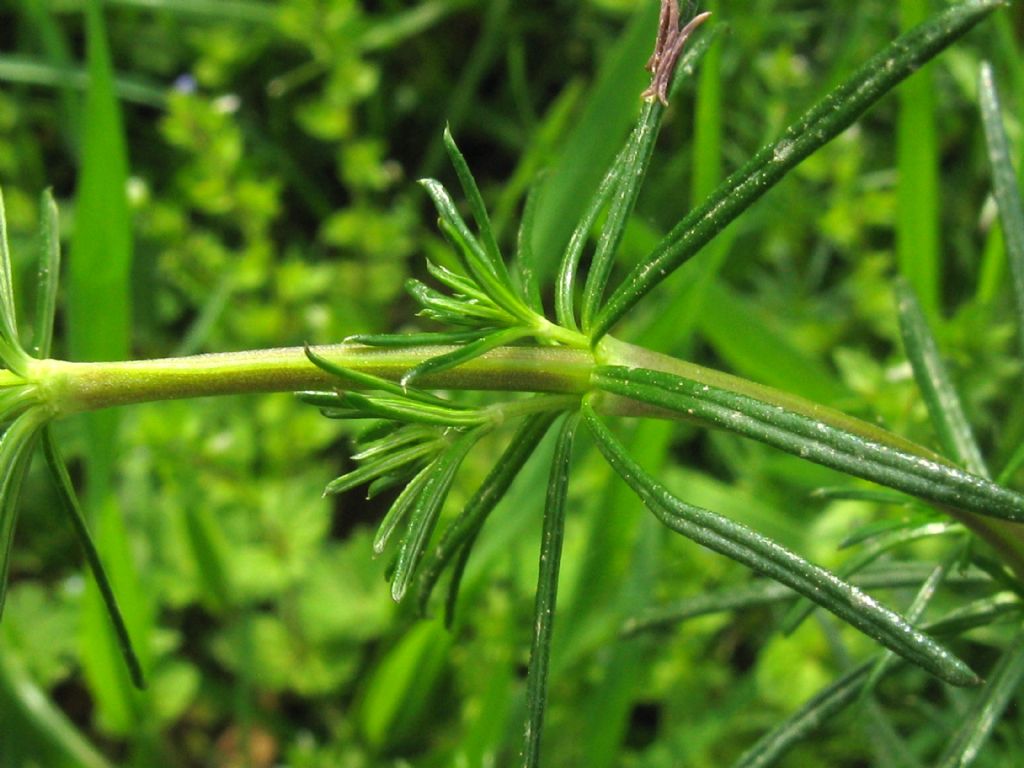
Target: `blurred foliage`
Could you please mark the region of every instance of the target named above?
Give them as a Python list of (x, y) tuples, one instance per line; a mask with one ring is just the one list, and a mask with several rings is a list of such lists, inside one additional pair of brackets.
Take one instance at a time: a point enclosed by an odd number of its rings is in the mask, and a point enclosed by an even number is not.
[[(581, 173), (604, 169), (600, 143), (579, 146), (587, 105), (618, 82), (602, 67), (621, 54), (638, 69), (648, 53), (622, 31), (651, 4), (632, 0), (513, 2), (502, 0), (107, 1), (105, 15), (128, 137), (135, 247), (132, 345), (139, 358), (328, 341), (410, 325), (402, 284), (439, 245), (427, 202), (412, 180), (423, 174), (451, 175), (440, 162), (441, 130), (450, 122), (492, 208), (515, 212), (537, 168), (557, 164), (571, 140)], [(122, 413), (116, 489), (138, 569), (159, 606), (149, 691), (139, 698), (147, 726), (136, 733), (111, 730), (80, 670), (83, 577), (71, 534), (55, 517), (53, 495), (42, 475), (30, 474), (0, 649), (102, 755), (61, 748), (49, 719), (20, 711), (7, 667), (0, 669), (0, 765), (293, 766), (297, 768), (511, 765), (517, 748), (539, 525), (544, 456), (537, 456), (486, 529), (468, 568), (453, 632), (392, 606), (368, 533), (387, 505), (358, 491), (323, 499), (323, 484), (344, 471), (350, 434), (285, 395), (135, 406)], [(640, 766), (722, 766), (844, 667), (828, 634), (810, 622), (789, 638), (773, 632), (773, 609), (705, 618), (640, 642), (616, 640), (617, 627), (638, 607), (740, 582), (748, 576), (731, 564), (646, 525), (600, 463), (582, 454), (573, 485), (562, 580), (565, 621), (556, 627), (547, 764)], [(926, 444), (936, 444), (902, 351), (893, 303), (896, 99), (888, 98), (735, 224), (712, 308), (736, 310), (732, 329), (681, 336), (657, 331), (657, 318), (677, 311), (667, 290), (642, 305), (632, 328), (652, 333), (652, 346), (783, 386), (802, 387)], [(942, 58), (933, 69), (938, 107), (945, 275), (940, 338), (983, 446), (996, 470), (1024, 439), (1024, 410), (1006, 290), (985, 291), (978, 274), (994, 230), (972, 78), (981, 55), (992, 57), (1007, 86), (1008, 129), (1020, 148), (1024, 111), (1020, 3)], [(722, 164), (732, 170), (800, 110), (897, 32), (893, 3), (775, 0), (754, 4), (719, 0), (715, 14), (730, 24), (720, 61)], [(71, 232), (78, 155), (84, 52), (83, 0), (26, 0), (0, 5), (0, 165), (19, 280), (29, 280), (39, 189), (53, 185)], [(837, 474), (733, 437), (685, 428), (636, 438), (684, 498), (746, 522), (828, 566), (842, 562), (839, 541), (863, 523), (904, 513), (880, 502), (811, 499), (811, 490), (840, 482)], [(623, 257), (634, 261), (687, 210), (686, 183), (694, 172), (694, 88), (686, 87), (670, 113)], [(853, 767), (875, 759), (860, 724), (850, 716), (787, 764)], [(1012, 765), (1019, 756), (1019, 713), (978, 766)], [(919, 699), (909, 708), (947, 733), (956, 726), (957, 694), (941, 709)], [(53, 67), (65, 74), (55, 87), (28, 80), (11, 63)], [(965, 653), (984, 669), (999, 630), (972, 636)], [(910, 673), (879, 693), (890, 702), (921, 688)], [(62, 427), (69, 447), (84, 453), (86, 433), (74, 420)], [(479, 480), (490, 458), (469, 456), (467, 478)], [(778, 366), (777, 349), (808, 375)]]

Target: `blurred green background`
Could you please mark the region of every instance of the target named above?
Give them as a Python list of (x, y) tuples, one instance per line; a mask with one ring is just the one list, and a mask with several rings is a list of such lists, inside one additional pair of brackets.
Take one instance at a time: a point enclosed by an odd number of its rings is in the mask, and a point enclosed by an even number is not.
[[(636, 117), (658, 13), (654, 0), (281, 0), (8, 0), (0, 3), (0, 172), (23, 308), (31, 312), (39, 192), (51, 185), (61, 205), (66, 264), (56, 355), (78, 360), (151, 357), (338, 341), (352, 334), (418, 327), (402, 280), (424, 274), (423, 255), (445, 248), (416, 179), (429, 174), (452, 183), (440, 136), (449, 124), (477, 177), (505, 245), (512, 248), (526, 191), (540, 185), (533, 246), (554, 264), (585, 202)], [(544, 481), (543, 449), (497, 512), (470, 560), (453, 632), (392, 604), (369, 538), (389, 499), (366, 500), (362, 490), (322, 499), (323, 485), (347, 469), (350, 432), (283, 394), (139, 406), (59, 425), (103, 551), (150, 672), (147, 692), (132, 691), (74, 541), (42, 471), (28, 478), (0, 641), (0, 766), (502, 766), (516, 764)], [(997, 469), (1024, 439), (1024, 408), (1001, 242), (992, 205), (975, 95), (978, 62), (989, 56), (1000, 78), (1011, 139), (1022, 148), (1024, 12), (1003, 9), (795, 172), (634, 313), (617, 335), (845, 408), (925, 443), (936, 444), (900, 346), (891, 289), (899, 264), (910, 274), (950, 361), (985, 451)], [(584, 445), (573, 482), (545, 743), (547, 766), (722, 766), (843, 669), (837, 642), (857, 656), (871, 643), (810, 621), (791, 638), (776, 633), (768, 610), (702, 619), (673, 632), (625, 641), (616, 637), (623, 620), (645, 606), (745, 580), (743, 569), (666, 535)], [(631, 265), (721, 178), (913, 20), (944, 7), (936, 0), (719, 1), (702, 4), (729, 26), (671, 108), (621, 259)], [(688, 500), (744, 521), (825, 565), (843, 561), (836, 544), (856, 526), (901, 512), (872, 502), (812, 498), (813, 489), (851, 481), (760, 446), (686, 427), (633, 423), (630, 441), (641, 461)], [(908, 673), (883, 694), (898, 728), (939, 745), (956, 723), (958, 699), (927, 702), (920, 674)], [(792, 766), (862, 766), (876, 759), (853, 715), (789, 758)], [(980, 766), (1017, 765), (1020, 714), (1010, 716)], [(452, 496), (456, 505), (471, 493), (501, 446), (471, 457)], [(992, 641), (981, 635), (963, 653), (983, 666)]]

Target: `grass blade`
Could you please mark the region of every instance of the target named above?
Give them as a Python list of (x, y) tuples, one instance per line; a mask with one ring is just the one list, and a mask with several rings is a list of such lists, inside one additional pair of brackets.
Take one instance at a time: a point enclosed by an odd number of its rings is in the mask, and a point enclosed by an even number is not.
[(648, 475), (630, 457), (589, 405), (585, 403), (583, 412), (588, 426), (607, 461), (666, 527), (790, 587), (897, 653), (953, 685), (972, 685), (978, 682), (977, 676), (960, 660), (930, 637), (912, 627), (904, 619), (853, 586), (747, 527), (711, 512), (685, 503)]
[(33, 332), (32, 353), (38, 360), (50, 357), (60, 272), (60, 247), (58, 211), (50, 189), (43, 192), (41, 204), (42, 220), (40, 229), (42, 252), (38, 267), (37, 286), (37, 297)]
[(896, 288), (898, 314), (903, 341), (918, 385), (943, 448), (956, 462), (978, 476), (988, 478), (988, 471), (965, 414), (959, 397), (941, 358), (936, 341), (931, 333), (921, 307), (911, 287), (904, 280), (898, 280)]
[(59, 498), (99, 589), (133, 683), (139, 689), (145, 688), (145, 678), (138, 656), (135, 652), (127, 626), (97, 549), (92, 539), (66, 467), (50, 428), (46, 426), (42, 430), (42, 443), (43, 453), (58, 493)]
[(814, 462), (936, 502), (983, 515), (1013, 520), (1024, 519), (1024, 497), (1020, 494), (921, 453), (911, 453), (901, 447), (901, 441), (881, 443), (867, 430), (856, 432), (850, 429), (851, 421), (834, 425), (826, 409), (819, 409), (815, 418), (785, 407), (704, 383), (662, 372), (636, 368), (605, 366), (596, 369), (592, 381), (600, 389), (705, 421), (713, 425), (768, 444)]
[(827, 95), (789, 127), (778, 141), (763, 148), (742, 168), (728, 177), (703, 205), (691, 212), (662, 240), (648, 259), (634, 269), (612, 295), (594, 322), (592, 333), (594, 339), (600, 338), (634, 305), (672, 272), (694, 255), (719, 232), (778, 182), (788, 171), (844, 130), (886, 93), (978, 23), (989, 13), (1003, 4), (1003, 0), (969, 0), (950, 8), (899, 38), (873, 57), (842, 85)]
[[(918, 296), (928, 318), (933, 321), (940, 316), (941, 266), (938, 162), (939, 152), (935, 118), (935, 81), (932, 68), (927, 67), (900, 87), (898, 93), (900, 104), (897, 123), (897, 189), (896, 254), (900, 272), (908, 281)], [(900, 0), (901, 27), (905, 30), (925, 21), (933, 5), (930, 0)]]
[(940, 760), (935, 764), (939, 768), (962, 768), (973, 762), (990, 736), (1003, 712), (1018, 691), (1024, 675), (1024, 633), (1019, 633), (1010, 643), (965, 717), (963, 726), (954, 738)]
[[(78, 361), (123, 360), (130, 356), (133, 230), (127, 194), (128, 158), (123, 121), (115, 89), (112, 60), (103, 17), (103, 2), (89, 0), (84, 7), (89, 86), (83, 116), (80, 164), (75, 203), (75, 225), (71, 240), (67, 274), (67, 337), (70, 355)], [(136, 569), (134, 554), (113, 492), (119, 413), (109, 410), (80, 416), (85, 426), (84, 466), (86, 478), (83, 505), (95, 515), (90, 520), (95, 539), (117, 593), (145, 668), (152, 614), (152, 596), (144, 587), (145, 579)], [(118, 640), (113, 633), (101, 593), (90, 577), (87, 587), (82, 622), (82, 667), (100, 717), (113, 733), (131, 733), (146, 716), (147, 699), (138, 697), (124, 668)]]
[(564, 532), (567, 495), (574, 438), (579, 421), (578, 413), (566, 417), (559, 434), (552, 462), (547, 493), (542, 534), (539, 571), (534, 613), (534, 631), (527, 677), (526, 704), (527, 708), (522, 765), (526, 768), (536, 768), (540, 763), (540, 750), (547, 695), (547, 680)]
[(994, 194), (999, 210), (1007, 258), (1010, 268), (1014, 296), (1018, 312), (1018, 339), (1024, 352), (1024, 206), (1014, 169), (1007, 137), (1003, 123), (998, 93), (991, 64), (982, 63), (979, 85), (980, 104), (990, 164), (992, 169)]
[(421, 613), (425, 612), (427, 603), (439, 577), (455, 555), (462, 551), (467, 551), (492, 511), (507, 492), (513, 481), (541, 441), (556, 418), (556, 412), (550, 411), (532, 415), (525, 420), (511, 440), (509, 445), (458, 517), (446, 528), (437, 546), (429, 555), (423, 567), (418, 589), (418, 603)]
[(398, 603), (403, 599), (413, 575), (423, 556), (437, 522), (438, 517), (456, 473), (469, 451), (486, 432), (484, 427), (464, 433), (441, 455), (429, 466), (430, 471), (423, 482), (423, 487), (412, 506), (408, 529), (401, 543), (391, 583), (392, 598)]

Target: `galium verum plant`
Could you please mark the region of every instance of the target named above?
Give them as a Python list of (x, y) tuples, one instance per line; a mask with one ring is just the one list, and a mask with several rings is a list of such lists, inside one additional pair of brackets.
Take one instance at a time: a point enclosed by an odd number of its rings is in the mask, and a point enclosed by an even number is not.
[[(327, 484), (328, 494), (367, 485), (370, 496), (399, 489), (373, 540), (374, 551), (391, 557), (391, 594), (398, 601), (412, 598), (424, 612), (441, 577), (451, 571), (445, 610), (450, 621), (464, 568), (483, 525), (546, 434), (556, 432), (545, 504), (526, 701), (522, 765), (538, 765), (573, 451), (581, 426), (610, 465), (665, 527), (769, 577), (742, 591), (706, 596), (701, 604), (649, 609), (629, 622), (626, 632), (641, 632), (704, 613), (786, 601), (794, 603), (786, 622), (791, 629), (816, 605), (877, 641), (884, 650), (839, 679), (741, 758), (740, 766), (768, 765), (810, 730), (865, 696), (897, 664), (913, 664), (952, 686), (980, 686), (980, 676), (950, 650), (947, 638), (1019, 611), (1018, 598), (977, 605), (925, 625), (921, 619), (935, 590), (946, 581), (968, 578), (1019, 592), (1024, 569), (1024, 495), (1006, 486), (1014, 466), (992, 481), (912, 290), (898, 285), (901, 324), (910, 359), (946, 455), (940, 455), (885, 430), (785, 392), (626, 343), (609, 334), (626, 313), (805, 158), (843, 131), (881, 97), (1002, 4), (1002, 0), (968, 0), (952, 6), (883, 49), (729, 177), (670, 231), (644, 260), (613, 285), (615, 259), (649, 164), (677, 73), (693, 71), (716, 29), (685, 45), (710, 14), (682, 14), (676, 0), (664, 0), (638, 123), (599, 184), (556, 267), (552, 315), (546, 313), (531, 236), (536, 199), (528, 199), (514, 253), (507, 259), (495, 235), (480, 191), (450, 132), (443, 139), (473, 223), (465, 221), (448, 189), (434, 179), (422, 180), (453, 253), (451, 262), (426, 264), (434, 284), (411, 279), (408, 290), (436, 331), (353, 337), (338, 345), (132, 362), (76, 363), (49, 359), (59, 261), (55, 206), (47, 197), (33, 343), (27, 352), (19, 341), (6, 239), (0, 222), (0, 407), (5, 428), (0, 449), (0, 607), (17, 514), (18, 490), (34, 449), (41, 446), (59, 494), (99, 583), (135, 682), (142, 684), (141, 671), (49, 426), (55, 418), (133, 402), (239, 392), (290, 390), (331, 418), (369, 421), (357, 444), (357, 468)], [(831, 572), (738, 522), (685, 502), (636, 462), (608, 422), (615, 416), (679, 419), (731, 432), (915, 497), (937, 514), (864, 532), (856, 540), (862, 549), (840, 572)], [(991, 69), (980, 77), (983, 114), (1020, 315), (1024, 319), (1024, 215), (1008, 154)], [(951, 742), (941, 765), (965, 765), (981, 746), (1024, 673), (1022, 643), (1011, 645), (978, 692), (962, 733)], [(861, 572), (883, 553), (907, 542), (936, 535), (955, 539), (954, 555), (927, 572)], [(465, 457), (483, 440), (504, 440), (504, 449), (462, 511), (445, 518), (444, 505)], [(919, 594), (905, 615), (886, 607), (863, 589), (916, 585)], [(471, 390), (493, 393), (467, 401), (458, 393)]]

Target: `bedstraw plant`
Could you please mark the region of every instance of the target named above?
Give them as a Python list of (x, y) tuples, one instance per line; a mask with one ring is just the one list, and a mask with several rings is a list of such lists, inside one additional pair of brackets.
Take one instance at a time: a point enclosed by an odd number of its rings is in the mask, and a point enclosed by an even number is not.
[[(515, 249), (504, 251), (471, 169), (448, 130), (443, 142), (461, 189), (456, 196), (434, 179), (421, 180), (451, 250), (443, 260), (428, 260), (429, 281), (407, 282), (426, 329), (421, 333), (353, 336), (342, 344), (124, 362), (81, 363), (50, 359), (59, 266), (57, 211), (47, 196), (32, 343), (21, 345), (7, 242), (0, 216), (0, 409), (5, 426), (0, 451), (0, 607), (17, 518), (19, 489), (34, 451), (40, 447), (64, 508), (96, 578), (132, 678), (141, 687), (145, 675), (87, 527), (50, 424), (61, 417), (132, 403), (231, 393), (291, 391), (329, 418), (367, 422), (353, 457), (358, 467), (327, 484), (327, 494), (367, 485), (369, 495), (397, 492), (373, 540), (374, 553), (388, 558), (391, 596), (429, 613), (435, 588), (449, 574), (441, 610), (453, 621), (461, 579), (482, 527), (549, 432), (555, 437), (545, 501), (523, 721), (521, 766), (540, 765), (569, 486), (580, 443), (592, 445), (665, 528), (748, 567), (760, 577), (747, 585), (669, 606), (647, 606), (622, 628), (627, 636), (659, 630), (699, 615), (789, 603), (783, 624), (790, 632), (818, 607), (875, 641), (878, 652), (855, 665), (747, 751), (737, 766), (771, 766), (794, 744), (848, 707), (861, 706), (879, 729), (886, 727), (872, 694), (887, 676), (910, 665), (943, 684), (967, 690), (961, 727), (930, 765), (965, 766), (978, 754), (1024, 677), (1024, 642), (1014, 636), (989, 668), (973, 669), (956, 654), (961, 634), (1000, 622), (1019, 626), (1024, 557), (1024, 495), (1007, 484), (1024, 457), (1024, 449), (994, 479), (971, 429), (911, 284), (896, 284), (901, 327), (910, 364), (943, 449), (941, 454), (859, 419), (792, 394), (628, 343), (612, 335), (631, 309), (688, 262), (798, 164), (849, 127), (877, 101), (999, 7), (1004, 0), (963, 0), (915, 27), (872, 57), (730, 176), (662, 238), (646, 258), (621, 275), (615, 261), (644, 179), (673, 90), (694, 70), (723, 25), (664, 0), (639, 119), (595, 191), (557, 264), (530, 247), (537, 197), (527, 201)], [(687, 502), (633, 457), (620, 436), (619, 417), (675, 420), (739, 435), (917, 499), (920, 515), (862, 531), (850, 542), (860, 550), (839, 572), (827, 570), (748, 526)], [(981, 110), (1018, 313), (1018, 332), (1024, 340), (1024, 215), (990, 66), (979, 77)], [(502, 445), (488, 475), (456, 514), (445, 515), (446, 500), (463, 463), (476, 447)], [(929, 569), (869, 568), (885, 553), (914, 540), (952, 541), (950, 553)], [(982, 596), (943, 616), (927, 610), (936, 591), (970, 579)], [(902, 614), (874, 595), (876, 590), (915, 588), (918, 596)], [(554, 273), (553, 291), (542, 279)], [(886, 491), (883, 500), (906, 498)]]

